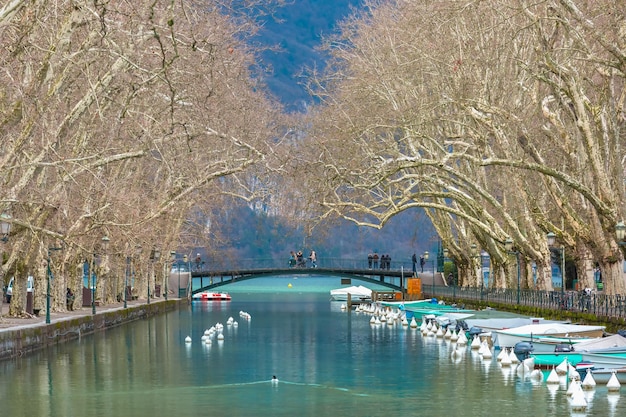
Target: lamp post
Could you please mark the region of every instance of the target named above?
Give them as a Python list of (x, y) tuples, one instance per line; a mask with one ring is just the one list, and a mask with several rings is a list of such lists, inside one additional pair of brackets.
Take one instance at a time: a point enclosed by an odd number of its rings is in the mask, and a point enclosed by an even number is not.
[[(435, 269), (436, 267), (435, 260), (433, 260), (433, 273), (431, 283), (432, 283), (431, 290), (431, 298), (434, 298), (435, 292)], [(427, 251), (425, 251), (423, 255), (425, 261), (428, 261), (429, 257), (429, 252)]]
[[(96, 259), (97, 255), (95, 252), (93, 256), (92, 275), (92, 295), (91, 299), (92, 307), (92, 314), (94, 315), (96, 314), (96, 310), (95, 295), (96, 291), (97, 275), (95, 270), (96, 266)], [(101, 245), (102, 253), (106, 253), (110, 239), (106, 235), (101, 238)]]
[(565, 249), (564, 245), (560, 248), (554, 247), (556, 236), (553, 232), (549, 232), (546, 236), (548, 245), (551, 248), (555, 250), (560, 250), (561, 258), (561, 273), (562, 277), (561, 282), (561, 302), (564, 303), (565, 301), (564, 297), (565, 283)]
[(505, 248), (507, 253), (516, 255), (517, 269), (517, 304), (520, 305), (520, 252), (516, 250), (513, 250), (514, 243), (512, 238), (508, 237), (505, 241)]

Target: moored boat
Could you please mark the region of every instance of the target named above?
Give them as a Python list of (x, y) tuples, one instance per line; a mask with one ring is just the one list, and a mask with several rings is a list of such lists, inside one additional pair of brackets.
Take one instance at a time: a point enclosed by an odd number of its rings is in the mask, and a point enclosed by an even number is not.
[(423, 318), (421, 317), (429, 315), (436, 316), (447, 316), (453, 319), (460, 320), (468, 318), (472, 316), (474, 312), (473, 310), (461, 309), (453, 306), (433, 304), (431, 307), (404, 307), (407, 317), (413, 317), (417, 320)]
[(331, 300), (338, 301), (347, 301), (349, 293), (352, 301), (362, 301), (371, 300), (372, 290), (366, 287), (362, 286), (349, 286), (351, 287), (346, 287), (330, 290)]
[(606, 368), (611, 369), (622, 368), (626, 368), (626, 349), (622, 348), (614, 348), (613, 350), (609, 349), (593, 351), (585, 351), (581, 352), (582, 358), (585, 362), (592, 362), (595, 368)]
[(201, 292), (203, 293), (200, 293), (194, 294), (192, 298), (195, 300), (206, 301), (231, 301), (231, 296), (227, 293)]
[(606, 337), (593, 339), (578, 343), (557, 345), (554, 352), (550, 352), (534, 351), (534, 342), (533, 345), (533, 350), (529, 355), (535, 359), (535, 364), (539, 367), (548, 369), (561, 363), (565, 359), (574, 366), (584, 363), (588, 363), (591, 367), (594, 364), (588, 360), (583, 358), (583, 354), (596, 353), (602, 354), (608, 352), (616, 353), (626, 348), (626, 338), (618, 334)]
[[(558, 344), (569, 343), (576, 343), (602, 337), (604, 333), (605, 326), (595, 325), (583, 325), (563, 323), (546, 323), (542, 324), (532, 324), (509, 329), (496, 330), (498, 343), (500, 348), (507, 347), (514, 347), (518, 342), (527, 341), (532, 341), (535, 346), (535, 351), (554, 351), (554, 347)], [(536, 342), (540, 342), (539, 346)]]

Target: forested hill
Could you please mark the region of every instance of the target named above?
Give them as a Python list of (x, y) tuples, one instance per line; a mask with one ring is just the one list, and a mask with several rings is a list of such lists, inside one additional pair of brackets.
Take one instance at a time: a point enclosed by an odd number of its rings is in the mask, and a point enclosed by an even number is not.
[(357, 7), (362, 3), (358, 0), (293, 0), (293, 3), (280, 9), (275, 15), (275, 19), (267, 19), (264, 23), (264, 27), (259, 36), (259, 41), (264, 45), (269, 46), (278, 45), (282, 51), (267, 51), (262, 56), (263, 64), (271, 66), (272, 74), (267, 80), (268, 85), (274, 95), (280, 99), (290, 112), (295, 111), (303, 111), (305, 103), (309, 103), (311, 99), (301, 84), (302, 80), (299, 75), (304, 67), (312, 67), (323, 68), (325, 59), (315, 48), (320, 44), (321, 38), (333, 32), (336, 28), (337, 23), (349, 15), (352, 7)]

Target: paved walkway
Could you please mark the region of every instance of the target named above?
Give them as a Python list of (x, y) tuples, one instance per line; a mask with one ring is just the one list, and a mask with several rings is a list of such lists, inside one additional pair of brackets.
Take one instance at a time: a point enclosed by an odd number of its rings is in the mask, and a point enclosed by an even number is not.
[[(9, 307), (8, 303), (2, 303), (2, 313), (0, 317), (0, 331), (7, 329), (13, 329), (21, 327), (31, 327), (40, 325), (44, 327), (46, 318), (45, 309), (40, 312), (39, 316), (26, 317), (22, 318), (8, 317)], [(92, 315), (92, 307), (80, 307), (73, 311), (59, 312), (51, 311), (50, 315), (51, 323), (64, 320), (73, 317), (88, 316)], [(123, 309), (123, 302), (106, 305), (96, 306), (96, 313)], [(139, 300), (127, 301), (128, 307), (146, 304), (146, 299), (137, 299)], [(156, 303), (164, 301), (163, 297), (151, 299), (150, 303)]]

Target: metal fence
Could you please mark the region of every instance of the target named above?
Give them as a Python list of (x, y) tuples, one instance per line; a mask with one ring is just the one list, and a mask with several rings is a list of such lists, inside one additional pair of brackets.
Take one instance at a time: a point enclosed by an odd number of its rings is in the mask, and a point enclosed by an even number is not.
[(587, 295), (582, 292), (570, 291), (557, 291), (521, 290), (513, 289), (492, 289), (476, 287), (457, 287), (437, 286), (431, 287), (427, 285), (423, 289), (424, 294), (429, 297), (443, 297), (464, 299), (487, 303), (491, 302), (512, 305), (519, 305), (544, 309), (571, 311), (591, 314), (611, 318), (626, 318), (626, 295), (608, 295), (600, 293), (594, 293)]

